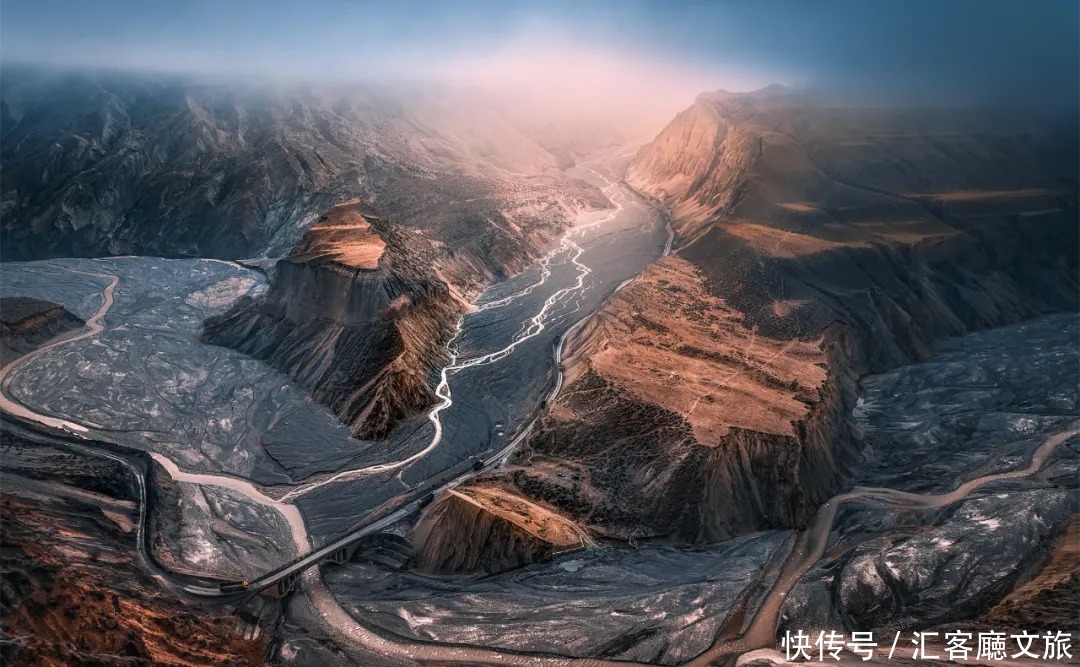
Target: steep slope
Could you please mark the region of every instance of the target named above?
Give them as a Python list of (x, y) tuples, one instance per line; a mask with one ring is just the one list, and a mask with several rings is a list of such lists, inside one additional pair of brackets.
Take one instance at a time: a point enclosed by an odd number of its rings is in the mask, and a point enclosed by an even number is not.
[(234, 258), (286, 254), (323, 209), (356, 196), (370, 202), (393, 188), (411, 193), (413, 207), (423, 204), (416, 182), (444, 180), (437, 190), (461, 189), (463, 181), (474, 189), (556, 171), (559, 161), (499, 108), (456, 91), (432, 89), (421, 92), (383, 87), (337, 89), (261, 86), (141, 75), (65, 73), (5, 68), (0, 96), (0, 168), (5, 260), (124, 254)]
[(463, 301), (492, 279), (519, 271), (582, 210), (608, 205), (600, 191), (559, 171), (559, 160), (541, 144), (528, 123), (516, 120), (490, 99), (451, 90), (357, 87), (346, 90), (259, 87), (118, 74), (62, 74), (5, 70), (0, 94), (4, 260), (74, 255), (140, 254), (251, 258), (271, 271), (272, 289), (258, 304), (245, 299), (223, 318), (208, 325), (205, 341), (231, 346), (265, 360), (290, 375), (331, 408), (361, 437), (382, 437), (398, 421), (432, 403), (434, 377)]
[(1071, 619), (1075, 617), (1075, 602), (1080, 592), (1080, 517), (1074, 515), (1070, 521), (1065, 533), (1060, 537), (1048, 560), (1035, 577), (1015, 589), (985, 614), (984, 618), (987, 623), (1001, 627), (1033, 628), (1050, 630), (1068, 626)]
[(142, 569), (136, 551), (137, 509), (124, 468), (110, 461), (93, 459), (25, 442), (5, 432), (2, 446), (5, 464), (0, 505), (4, 519), (0, 556), (0, 608), (3, 618), (0, 633), (4, 640), (0, 651), (4, 664), (41, 666), (154, 664), (184, 666), (212, 665), (252, 666), (264, 664), (267, 647), (265, 635), (257, 640), (240, 637), (237, 617), (209, 611), (178, 598)]
[[(534, 503), (510, 493), (496, 485), (477, 484), (460, 490), (450, 490), (426, 510), (415, 530), (417, 549), (414, 559), (417, 567), (423, 571), (445, 573), (482, 570), (496, 572), (550, 557), (554, 553), (580, 548), (587, 543), (584, 532), (572, 522)], [(453, 525), (453, 530), (446, 530), (446, 525)], [(471, 545), (481, 545), (478, 551)]]
[(840, 415), (854, 392), (853, 376), (830, 366), (850, 353), (841, 331), (832, 329), (813, 340), (786, 340), (762, 335), (744, 326), (739, 313), (707, 292), (700, 272), (683, 259), (673, 256), (653, 265), (632, 284), (615, 296), (571, 344), (566, 387), (518, 458), (530, 464), (510, 467), (505, 473), (524, 492), (572, 515), (600, 534), (621, 539), (668, 534), (685, 541), (713, 541), (769, 527), (795, 525), (836, 488), (844, 460), (851, 456), (855, 439)]
[(445, 354), (445, 346), (460, 308), (444, 282), (422, 268), (433, 260), (423, 247), (382, 226), (389, 243), (383, 241), (359, 211), (359, 201), (335, 206), (308, 232), (292, 254), (278, 263), (270, 292), (260, 300), (242, 299), (226, 314), (207, 322), (202, 340), (234, 348), (265, 360), (294, 378), (319, 401), (331, 407), (359, 438), (382, 438), (396, 422), (435, 400), (430, 381)]
[(431, 206), (432, 216), (415, 215), (426, 224), (414, 227), (388, 221), (355, 200), (331, 208), (311, 227), (291, 254), (277, 263), (269, 293), (256, 301), (241, 299), (226, 315), (207, 321), (203, 341), (233, 348), (267, 361), (311, 391), (315, 399), (330, 407), (358, 438), (374, 439), (386, 436), (395, 424), (434, 403), (436, 378), (447, 357), (446, 345), (469, 297), (494, 276), (519, 271), (578, 211), (602, 203), (589, 188), (578, 186), (582, 196), (554, 195), (542, 187), (526, 186), (470, 206), (485, 206), (489, 226), (469, 232), (471, 218), (463, 211), (458, 218), (438, 201)]
[(820, 503), (844, 486), (849, 466), (859, 460), (860, 432), (850, 419), (858, 376), (929, 357), (940, 339), (1078, 306), (1078, 300), (1076, 127), (999, 110), (839, 107), (773, 90), (761, 95), (705, 94), (638, 154), (625, 177), (633, 187), (656, 199), (672, 213), (677, 253), (658, 262), (614, 297), (566, 346), (566, 383), (530, 438), (500, 477), (520, 494), (583, 524), (594, 533), (622, 538), (661, 535), (688, 541), (714, 541), (761, 529), (803, 526)]
[(5, 365), (11, 361), (37, 348), (50, 339), (61, 334), (81, 328), (85, 322), (58, 304), (25, 297), (8, 297), (0, 299), (0, 364)]

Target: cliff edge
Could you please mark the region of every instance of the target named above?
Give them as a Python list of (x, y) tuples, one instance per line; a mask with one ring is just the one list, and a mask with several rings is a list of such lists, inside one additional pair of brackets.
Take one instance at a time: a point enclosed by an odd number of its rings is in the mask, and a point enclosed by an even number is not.
[(672, 215), (676, 252), (654, 264), (608, 302), (567, 345), (564, 387), (510, 464), (496, 474), (511, 491), (573, 520), (594, 534), (623, 539), (659, 535), (686, 542), (710, 542), (764, 529), (804, 527), (820, 503), (845, 486), (849, 467), (860, 459), (861, 434), (851, 419), (859, 376), (932, 356), (936, 341), (1078, 306), (1077, 162), (1075, 126), (1002, 110), (837, 106), (822, 100), (772, 91), (767, 94), (706, 93), (637, 155), (625, 175), (629, 184), (659, 201)]

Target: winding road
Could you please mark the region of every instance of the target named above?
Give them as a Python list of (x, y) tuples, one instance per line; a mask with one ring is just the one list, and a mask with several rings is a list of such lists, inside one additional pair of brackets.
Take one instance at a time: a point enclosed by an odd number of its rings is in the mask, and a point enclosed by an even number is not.
[[(522, 344), (543, 332), (559, 307), (567, 303), (575, 307), (558, 314), (561, 318), (581, 308), (580, 301), (571, 302), (574, 294), (583, 292), (592, 269), (580, 260), (585, 249), (576, 242), (583, 232), (615, 219), (624, 208), (624, 204), (613, 196), (614, 206), (605, 216), (572, 228), (540, 262), (539, 280), (510, 295), (477, 307), (478, 312), (504, 307), (532, 293), (551, 278), (551, 262), (562, 253), (576, 274), (572, 283), (551, 293), (508, 344), (496, 351), (459, 361), (454, 345), (462, 326), (448, 344), (450, 363), (442, 369), (436, 393), (442, 400), (427, 414), (435, 429), (428, 446), (404, 459), (337, 474), (313, 484), (300, 485), (277, 501), (249, 482), (237, 477), (184, 471), (171, 459), (157, 452), (148, 455), (176, 481), (187, 484), (227, 489), (280, 514), (290, 528), (294, 559), (252, 581), (245, 592), (223, 593), (214, 586), (173, 582), (140, 550), (140, 560), (163, 585), (188, 597), (205, 600), (237, 601), (259, 589), (268, 587), (283, 579), (304, 572), (303, 588), (331, 629), (356, 639), (370, 649), (422, 662), (434, 661), (473, 664), (627, 664), (525, 655), (475, 648), (449, 647), (386, 639), (361, 627), (341, 607), (325, 587), (315, 565), (330, 554), (368, 534), (381, 531), (419, 509), (419, 502), (409, 503), (314, 551), (300, 509), (290, 501), (321, 486), (400, 468), (426, 455), (441, 443), (442, 434), (441, 413), (453, 404), (448, 377), (459, 370), (497, 363), (513, 354)], [(117, 275), (86, 271), (66, 266), (56, 268), (107, 279), (99, 309), (86, 321), (86, 329), (78, 334), (56, 340), (18, 358), (0, 370), (0, 410), (19, 420), (62, 431), (77, 442), (66, 444), (86, 454), (117, 460), (134, 473), (145, 498), (145, 475), (121, 456), (78, 444), (78, 440), (89, 442), (92, 430), (100, 426), (83, 424), (36, 411), (8, 394), (8, 376), (22, 364), (55, 348), (91, 338), (101, 333), (121, 278)], [(562, 386), (561, 356), (566, 338), (584, 324), (587, 318), (580, 318), (555, 343), (553, 358), (556, 370), (556, 382), (547, 399), (552, 400)], [(484, 469), (500, 465), (533, 428), (535, 417), (505, 446), (487, 459)], [(456, 485), (477, 472), (471, 471), (435, 489), (436, 493)], [(594, 172), (605, 181), (607, 194), (613, 195), (620, 185)], [(140, 507), (139, 536), (144, 536), (145, 502)]]
[[(556, 247), (540, 261), (539, 280), (510, 295), (478, 306), (477, 312), (503, 307), (533, 292), (549, 279), (552, 259), (564, 252), (577, 275), (573, 283), (552, 293), (507, 346), (469, 359), (459, 360), (454, 344), (462, 330), (460, 319), (457, 332), (448, 344), (450, 362), (442, 369), (436, 393), (441, 400), (427, 415), (435, 432), (425, 448), (400, 460), (340, 473), (314, 483), (300, 485), (276, 501), (251, 483), (231, 476), (184, 472), (169, 458), (157, 453), (149, 455), (177, 482), (228, 489), (279, 513), (290, 527), (293, 560), (251, 581), (251, 591), (268, 587), (285, 578), (302, 574), (301, 589), (330, 630), (369, 651), (418, 664), (627, 666), (643, 663), (518, 653), (482, 648), (417, 642), (384, 635), (367, 628), (346, 612), (326, 587), (317, 568), (311, 567), (338, 549), (400, 521), (419, 509), (419, 502), (409, 503), (314, 551), (303, 516), (292, 500), (322, 486), (401, 468), (429, 453), (440, 444), (443, 434), (440, 414), (453, 404), (449, 378), (459, 370), (495, 363), (511, 355), (523, 342), (542, 333), (559, 304), (566, 304), (573, 293), (582, 291), (591, 269), (579, 260), (584, 250), (575, 240), (583, 230), (612, 219), (623, 209), (619, 203), (607, 217), (570, 230)], [(702, 667), (732, 655), (775, 646), (775, 631), (784, 601), (794, 585), (823, 557), (838, 509), (846, 503), (869, 502), (916, 510), (940, 507), (962, 500), (984, 485), (1004, 479), (1027, 477), (1039, 471), (1052, 453), (1080, 431), (1080, 422), (1047, 436), (1024, 468), (976, 477), (943, 494), (916, 494), (884, 488), (858, 488), (836, 495), (818, 509), (809, 528), (797, 535), (791, 552), (780, 567), (779, 575), (744, 633), (738, 639), (719, 641), (687, 664)], [(101, 306), (86, 322), (86, 331), (51, 342), (0, 368), (0, 410), (16, 418), (68, 433), (75, 440), (87, 440), (94, 427), (35, 411), (8, 394), (9, 376), (19, 365), (52, 349), (94, 337), (104, 330), (104, 320), (114, 302), (114, 293), (120, 282), (119, 276), (60, 267), (109, 281), (101, 293)], [(157, 580), (192, 597), (240, 599), (236, 594), (223, 595), (216, 588), (189, 584), (177, 584), (147, 565)], [(555, 343), (553, 354), (557, 377), (547, 400), (553, 399), (563, 386), (562, 355), (566, 339), (586, 323), (588, 316), (578, 319)], [(486, 460), (485, 467), (500, 465), (533, 428), (534, 418), (504, 447)], [(145, 491), (145, 478), (121, 456), (75, 444), (87, 453), (121, 462), (132, 471)], [(472, 471), (440, 486), (435, 492), (452, 487), (472, 475)], [(139, 535), (142, 540), (145, 504), (140, 509)], [(669, 237), (663, 253), (670, 253), (673, 235), (668, 221)], [(620, 187), (606, 178), (608, 188)], [(630, 282), (630, 278), (619, 285), (616, 291)]]

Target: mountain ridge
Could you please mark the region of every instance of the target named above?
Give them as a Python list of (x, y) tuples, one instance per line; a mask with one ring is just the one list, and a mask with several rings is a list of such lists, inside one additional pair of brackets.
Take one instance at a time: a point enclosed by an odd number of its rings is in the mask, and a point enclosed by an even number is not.
[[(637, 154), (625, 177), (631, 186), (655, 198), (671, 212), (677, 249), (609, 300), (583, 329), (567, 342), (564, 387), (506, 469), (490, 476), (597, 534), (622, 539), (658, 536), (689, 542), (712, 542), (759, 530), (802, 527), (819, 505), (842, 487), (860, 456), (860, 432), (849, 416), (855, 404), (857, 377), (932, 357), (935, 344), (945, 338), (1057, 311), (1076, 310), (1078, 288), (1076, 156), (1059, 145), (1069, 137), (1067, 124), (1043, 129), (1032, 118), (1020, 123), (993, 110), (823, 107), (804, 95), (726, 95), (701, 97)], [(825, 373), (790, 386), (791, 369), (808, 362)], [(800, 359), (797, 349), (818, 346), (818, 358)], [(798, 404), (801, 416), (772, 410)], [(709, 424), (692, 413), (704, 404)]]

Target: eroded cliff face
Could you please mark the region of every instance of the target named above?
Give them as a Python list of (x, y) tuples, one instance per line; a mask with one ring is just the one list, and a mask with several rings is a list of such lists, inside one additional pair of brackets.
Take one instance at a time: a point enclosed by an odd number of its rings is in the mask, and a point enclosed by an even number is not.
[(26, 297), (7, 297), (0, 300), (0, 364), (5, 365), (11, 361), (39, 347), (47, 341), (59, 335), (82, 328), (85, 322), (58, 304)]
[[(249, 352), (294, 377), (364, 438), (383, 437), (396, 422), (431, 404), (435, 375), (462, 304), (492, 279), (519, 272), (584, 209), (609, 205), (599, 190), (560, 171), (578, 154), (607, 144), (584, 131), (553, 136), (498, 98), (450, 89), (234, 86), (177, 77), (168, 79), (130, 74), (61, 74), (6, 67), (0, 92), (3, 190), (0, 194), (5, 260), (121, 254), (245, 258), (276, 271), (270, 295), (256, 303), (245, 302), (208, 326), (206, 340)], [(364, 215), (357, 213), (355, 201), (364, 201)]]
[(701, 271), (680, 257), (662, 259), (609, 301), (571, 345), (566, 387), (516, 460), (505, 472), (524, 493), (544, 500), (602, 535), (621, 538), (667, 535), (686, 541), (716, 541), (759, 529), (800, 525), (836, 487), (855, 448), (856, 434), (841, 416), (845, 405), (851, 404), (855, 377), (846, 369), (852, 351), (844, 329), (838, 326), (809, 341), (770, 338), (744, 325), (740, 314), (706, 291)]
[[(269, 294), (258, 300), (241, 300), (224, 316), (208, 321), (202, 340), (234, 348), (266, 361), (292, 377), (338, 415), (356, 437), (375, 438), (385, 435), (394, 423), (433, 400), (429, 379), (445, 355), (445, 343), (451, 332), (458, 308), (446, 287), (403, 257), (409, 251), (395, 244), (387, 254), (386, 245), (359, 212), (358, 201), (332, 208), (305, 236), (292, 255), (278, 263)], [(343, 208), (353, 223), (341, 221)]]
[(574, 523), (542, 506), (519, 496), (497, 484), (477, 483), (464, 488), (447, 491), (427, 509), (415, 529), (416, 551), (414, 555), (414, 565), (422, 571), (444, 574), (479, 571), (498, 572), (549, 557), (553, 554), (583, 547), (589, 542), (585, 532)]
[[(315, 399), (331, 408), (357, 438), (374, 439), (385, 437), (396, 424), (433, 404), (439, 370), (449, 359), (447, 345), (469, 298), (494, 277), (519, 271), (582, 210), (603, 204), (603, 198), (586, 185), (573, 182), (570, 195), (543, 185), (487, 192), (488, 200), (456, 212), (444, 210), (439, 199), (430, 206), (445, 217), (436, 224), (415, 212), (404, 219), (394, 202), (382, 202), (383, 208), (398, 212), (392, 221), (380, 215), (380, 209), (354, 200), (329, 208), (307, 232), (290, 255), (277, 263), (269, 293), (259, 300), (241, 299), (227, 314), (207, 321), (203, 341), (233, 348), (269, 362), (310, 391)], [(479, 205), (489, 210), (487, 220), (472, 219)]]
[(773, 87), (753, 93), (735, 94), (722, 91), (703, 94), (636, 155), (626, 174), (627, 183), (669, 206), (683, 246), (721, 222), (739, 220), (789, 232), (811, 229), (816, 240), (849, 244), (872, 234), (906, 242), (943, 233), (933, 212), (946, 208), (962, 214), (991, 216), (1040, 210), (1032, 198), (1018, 206), (1014, 197), (1044, 197), (1045, 209), (1056, 208), (1058, 197), (1072, 198), (1076, 188), (1076, 154), (1071, 142), (1078, 132), (1073, 119), (1008, 109), (846, 105)]
[(321, 211), (352, 197), (393, 199), (418, 211), (426, 198), (452, 192), (468, 200), (479, 185), (559, 172), (560, 161), (551, 142), (493, 100), (448, 90), (301, 86), (280, 88), (119, 73), (60, 73), (5, 66), (0, 93), (0, 121), (3, 125), (0, 203), (5, 241), (0, 251), (5, 261), (54, 257), (138, 254), (235, 258), (286, 255)]
[(566, 381), (559, 396), (501, 478), (518, 492), (580, 523), (596, 534), (625, 538), (660, 534), (687, 541), (712, 541), (762, 529), (804, 526), (819, 504), (844, 486), (849, 466), (859, 460), (860, 434), (851, 417), (858, 376), (932, 356), (934, 343), (944, 338), (1078, 306), (1076, 154), (1060, 146), (1075, 138), (1075, 128), (1002, 112), (832, 107), (774, 90), (762, 95), (706, 94), (637, 156), (626, 175), (630, 185), (659, 200), (673, 215), (677, 253), (654, 264), (607, 303), (567, 347)]

